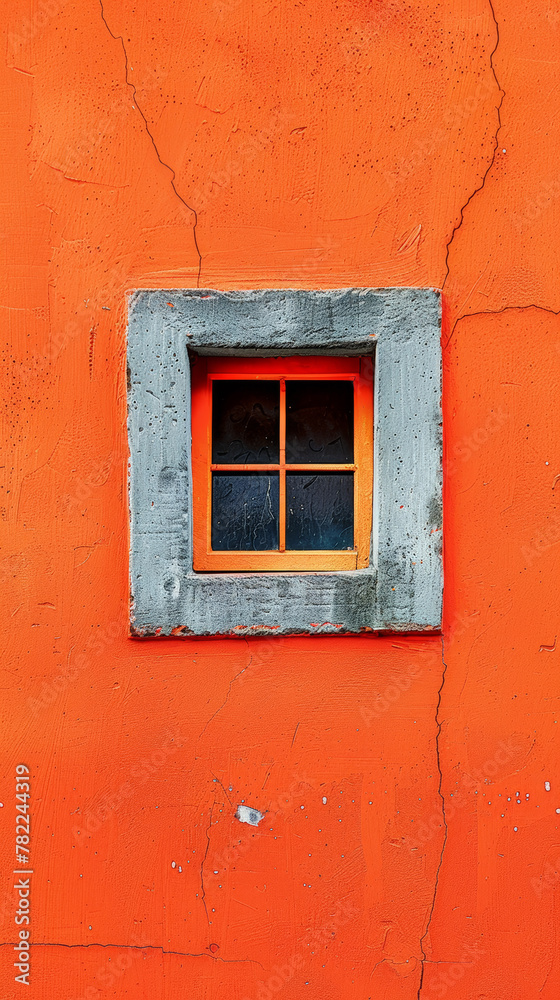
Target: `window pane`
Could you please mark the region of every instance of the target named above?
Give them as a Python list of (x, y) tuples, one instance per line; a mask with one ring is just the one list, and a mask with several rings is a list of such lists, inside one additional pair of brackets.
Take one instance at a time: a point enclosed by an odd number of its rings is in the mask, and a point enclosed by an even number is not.
[(353, 381), (301, 380), (303, 381), (286, 381), (286, 463), (338, 463), (353, 462)]
[(354, 517), (353, 472), (333, 472), (310, 474), (293, 473), (287, 472), (286, 477), (286, 549), (296, 550), (331, 549), (353, 549)]
[(277, 473), (212, 473), (212, 520), (211, 541), (213, 550), (278, 550), (279, 496), (279, 481)]
[(213, 414), (212, 461), (216, 464), (238, 464), (279, 463), (279, 381), (262, 380), (213, 380)]

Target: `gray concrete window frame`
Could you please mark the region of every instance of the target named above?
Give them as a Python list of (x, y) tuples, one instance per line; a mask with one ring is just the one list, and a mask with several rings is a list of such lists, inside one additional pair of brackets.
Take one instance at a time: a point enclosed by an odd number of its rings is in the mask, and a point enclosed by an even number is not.
[[(285, 290), (221, 291), (212, 289), (138, 290), (128, 296), (128, 353), (131, 541), (130, 562), (132, 599), (130, 628), (132, 636), (217, 635), (353, 634), (370, 631), (431, 631), (440, 629), (443, 591), (442, 538), (441, 296), (439, 290), (403, 288), (379, 289), (356, 288), (324, 291)], [(374, 498), (370, 566), (366, 569), (343, 572), (299, 573), (195, 573), (192, 568), (192, 508), (189, 351), (211, 356), (374, 355)]]

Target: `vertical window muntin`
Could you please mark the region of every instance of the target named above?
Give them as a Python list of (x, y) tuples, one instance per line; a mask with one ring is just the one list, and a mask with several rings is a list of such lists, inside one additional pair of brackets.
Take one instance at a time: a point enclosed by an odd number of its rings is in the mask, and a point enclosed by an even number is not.
[[(368, 567), (372, 518), (373, 440), (373, 387), (371, 377), (371, 359), (341, 357), (249, 358), (197, 357), (193, 361), (193, 475), (194, 497), (194, 570), (199, 571), (321, 571), (363, 568)], [(220, 382), (276, 382), (279, 386), (279, 461), (262, 460), (264, 455), (250, 455), (255, 461), (239, 462), (247, 445), (243, 443), (232, 461), (217, 461), (215, 436), (216, 424), (213, 402), (214, 385)], [(214, 549), (211, 538), (217, 539), (212, 517), (214, 476), (220, 475), (260, 474), (278, 478), (278, 549)], [(287, 461), (286, 447), (290, 421), (289, 404), (290, 386), (297, 382), (324, 384), (346, 383), (352, 386), (353, 431), (350, 456), (348, 439), (340, 444), (345, 461), (334, 461), (333, 456), (317, 461)], [(341, 477), (341, 494), (349, 490), (342, 478), (353, 476), (353, 537), (350, 545), (333, 548), (286, 548), (286, 530), (290, 536), (288, 496), (298, 476), (309, 477), (307, 485), (313, 485), (313, 476)], [(348, 530), (340, 535), (350, 541)]]

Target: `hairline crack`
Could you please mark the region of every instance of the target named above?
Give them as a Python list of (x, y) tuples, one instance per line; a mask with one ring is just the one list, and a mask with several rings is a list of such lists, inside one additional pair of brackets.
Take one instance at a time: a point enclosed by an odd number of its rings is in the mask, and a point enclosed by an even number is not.
[[(498, 136), (502, 126), (501, 109), (505, 96), (505, 92), (498, 79), (494, 62), (494, 57), (500, 42), (499, 25), (496, 16), (492, 0), (488, 0), (496, 32), (496, 43), (490, 55), (490, 67), (500, 95), (496, 108), (498, 122), (494, 137), (494, 147), (490, 161), (479, 184), (469, 196), (467, 200), (460, 209), (459, 221), (454, 226), (450, 237), (446, 245), (445, 268), (445, 276), (441, 287), (443, 291), (448, 280), (450, 272), (449, 258), (451, 246), (457, 233), (464, 223), (464, 214), (468, 206), (475, 196), (484, 188), (488, 176), (494, 164), (499, 145)], [(457, 321), (456, 319), (447, 343), (451, 340)]]
[(424, 943), (428, 935), (434, 912), (441, 869), (448, 836), (448, 827), (445, 809), (445, 800), (443, 792), (443, 774), (441, 766), (440, 747), (440, 740), (443, 721), (440, 717), (440, 712), (443, 688), (445, 684), (447, 665), (445, 658), (444, 639), (442, 634), (441, 639), (441, 654), (442, 668), (441, 681), (438, 691), (436, 710), (435, 714), (436, 728), (435, 748), (436, 754), (436, 760), (439, 778), (438, 783), (438, 794), (441, 800), (442, 817), (444, 830), (443, 840), (435, 876), (433, 893), (424, 931), (420, 939), (420, 977), (417, 994), (417, 1000), (421, 1000), (425, 966), (427, 959)]
[(171, 186), (175, 195), (194, 217), (194, 222), (192, 228), (194, 244), (198, 259), (197, 287), (200, 287), (200, 283), (202, 264), (202, 258), (197, 237), (198, 213), (179, 192), (176, 186), (176, 172), (172, 166), (162, 159), (157, 145), (148, 123), (147, 119), (138, 102), (136, 85), (129, 79), (129, 60), (123, 36), (115, 34), (110, 27), (105, 16), (103, 0), (99, 0), (101, 11), (101, 17), (111, 37), (116, 41), (120, 41), (125, 61), (125, 77), (126, 85), (131, 88), (135, 105), (144, 123), (146, 132), (149, 137), (159, 162), (171, 173)]

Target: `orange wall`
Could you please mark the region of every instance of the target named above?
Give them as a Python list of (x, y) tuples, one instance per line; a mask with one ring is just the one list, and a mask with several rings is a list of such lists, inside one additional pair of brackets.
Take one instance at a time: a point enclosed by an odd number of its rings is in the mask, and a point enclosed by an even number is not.
[[(558, 316), (558, 55), (560, 15), (551, 2), (489, 0), (197, 0), (104, 0), (104, 13), (97, 0), (9, 0), (2, 81), (3, 323), (3, 534), (2, 781), (1, 993), (4, 998), (142, 998), (412, 1000), (421, 997), (557, 1000), (560, 989), (560, 959), (555, 948), (560, 862), (558, 575), (560, 552), (558, 422), (560, 323)], [(417, 285), (444, 287), (445, 569), (445, 628), (441, 637), (135, 641), (128, 638), (125, 289), (195, 285), (200, 264), (202, 286), (223, 288)], [(32, 986), (14, 983), (14, 771), (20, 761), (32, 770)], [(233, 818), (241, 801), (268, 813), (256, 830)]]

